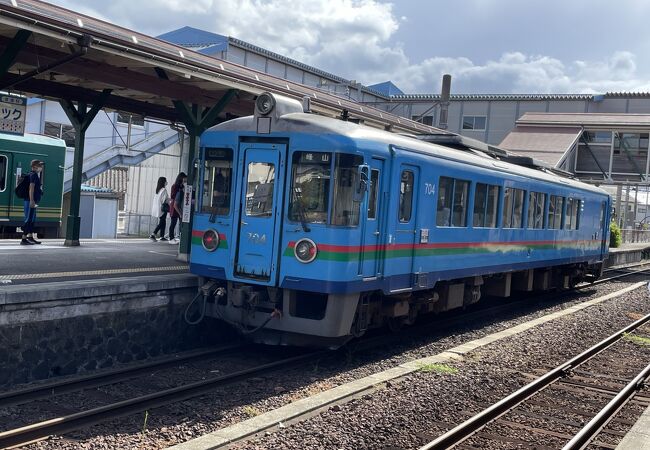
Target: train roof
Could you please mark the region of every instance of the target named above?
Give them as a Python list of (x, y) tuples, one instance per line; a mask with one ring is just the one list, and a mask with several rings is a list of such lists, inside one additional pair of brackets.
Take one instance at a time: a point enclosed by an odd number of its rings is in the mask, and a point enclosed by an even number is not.
[[(569, 177), (570, 174), (534, 161), (529, 158), (507, 152), (497, 147), (457, 135), (445, 136), (428, 135), (420, 136), (398, 134), (347, 121), (309, 113), (295, 112), (281, 115), (273, 122), (272, 133), (298, 132), (312, 134), (334, 134), (358, 140), (369, 140), (394, 146), (404, 150), (460, 162), (503, 172), (507, 172), (549, 182), (558, 183), (575, 188), (605, 195), (610, 195), (600, 188)], [(254, 115), (231, 120), (212, 127), (209, 131), (241, 131), (256, 132), (256, 124)]]
[(37, 134), (26, 133), (23, 135), (19, 135), (0, 133), (0, 140), (42, 145), (52, 146), (59, 147), (66, 147), (65, 141), (61, 139), (43, 135)]

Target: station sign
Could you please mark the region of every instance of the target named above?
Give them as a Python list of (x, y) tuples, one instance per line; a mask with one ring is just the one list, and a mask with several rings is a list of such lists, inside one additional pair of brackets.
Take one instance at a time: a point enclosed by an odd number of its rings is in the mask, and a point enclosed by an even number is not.
[(26, 107), (26, 99), (27, 98), (4, 94), (6, 95), (0, 95), (0, 132), (9, 134), (20, 135), (24, 135), (25, 129)]
[(182, 219), (182, 223), (190, 223), (192, 202), (193, 186), (191, 185), (186, 185), (185, 187), (183, 200)]

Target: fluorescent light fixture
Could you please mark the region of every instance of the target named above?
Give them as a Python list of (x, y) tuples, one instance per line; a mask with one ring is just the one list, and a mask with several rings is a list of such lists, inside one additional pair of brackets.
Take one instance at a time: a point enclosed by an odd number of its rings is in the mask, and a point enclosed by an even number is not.
[(179, 54), (181, 58), (184, 58), (184, 53), (180, 50), (179, 49)]
[(79, 18), (77, 18), (77, 23), (79, 27), (83, 28), (84, 26), (84, 25), (81, 19)]
[(134, 35), (131, 36), (132, 38), (133, 43), (137, 44), (138, 42), (138, 40), (136, 36)]
[(15, 0), (11, 0), (11, 2), (12, 6), (17, 7), (18, 5), (17, 6), (17, 1)]

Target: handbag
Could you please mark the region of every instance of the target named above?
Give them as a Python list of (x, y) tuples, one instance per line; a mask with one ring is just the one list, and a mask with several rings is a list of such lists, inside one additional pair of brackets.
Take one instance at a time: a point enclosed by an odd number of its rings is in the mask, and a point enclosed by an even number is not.
[(168, 202), (166, 201), (162, 203), (161, 208), (161, 212), (164, 214), (169, 213), (170, 209), (170, 206)]

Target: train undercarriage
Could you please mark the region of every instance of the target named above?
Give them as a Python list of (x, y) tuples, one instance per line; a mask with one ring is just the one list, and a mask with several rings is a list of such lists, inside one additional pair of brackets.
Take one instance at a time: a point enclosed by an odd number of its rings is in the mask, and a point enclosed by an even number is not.
[(440, 313), (454, 309), (467, 307), (478, 302), (484, 296), (507, 298), (517, 293), (572, 289), (582, 281), (593, 282), (602, 275), (602, 264), (573, 264), (561, 266), (440, 281), (431, 289), (404, 292), (388, 295), (380, 291), (342, 294), (325, 294), (252, 285), (240, 283), (205, 280), (201, 289), (206, 305), (206, 315), (222, 320), (234, 326), (250, 340), (265, 344), (336, 348), (353, 338), (362, 336), (367, 330), (387, 326), (393, 330), (412, 324), (420, 315)]

